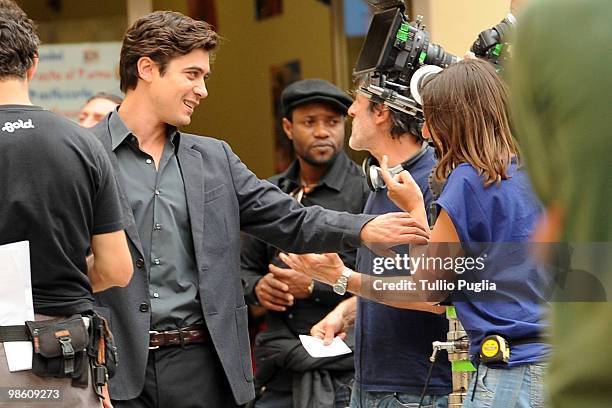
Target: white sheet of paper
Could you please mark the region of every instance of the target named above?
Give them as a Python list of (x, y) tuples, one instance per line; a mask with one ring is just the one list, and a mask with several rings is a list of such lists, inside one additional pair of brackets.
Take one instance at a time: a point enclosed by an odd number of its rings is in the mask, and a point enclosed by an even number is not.
[(299, 335), (299, 338), (302, 344), (310, 356), (317, 358), (326, 357), (331, 357), (351, 353), (351, 350), (341, 338), (335, 337), (330, 345), (326, 346), (323, 344), (323, 340), (318, 338), (306, 335)]
[[(0, 246), (0, 325), (23, 325), (26, 320), (34, 320), (34, 315), (30, 268), (29, 241), (18, 242)], [(32, 369), (32, 342), (5, 342), (4, 347), (8, 365), (11, 372)]]

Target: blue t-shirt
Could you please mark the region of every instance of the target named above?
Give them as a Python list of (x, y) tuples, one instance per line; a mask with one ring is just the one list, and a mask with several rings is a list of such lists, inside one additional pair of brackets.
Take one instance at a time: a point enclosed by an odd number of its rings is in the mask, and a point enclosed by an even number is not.
[[(356, 318), (355, 381), (363, 391), (382, 391), (418, 394), (422, 392), (430, 365), (429, 357), (432, 352), (432, 341), (445, 341), (448, 328), (448, 322), (445, 316), (426, 312), (399, 309), (359, 298)], [(445, 353), (440, 353), (437, 358), (428, 388), (428, 395), (445, 395), (452, 391), (450, 366)], [(428, 184), (428, 177), (435, 163), (433, 149), (429, 148), (427, 152), (408, 169), (423, 193), (427, 209), (432, 199)], [(403, 211), (390, 201), (387, 195), (387, 189), (371, 193), (363, 212), (369, 214), (380, 214)], [(371, 274), (374, 254), (366, 248), (360, 248), (357, 253), (357, 270), (363, 273)]]
[(483, 338), (491, 334), (500, 334), (510, 341), (510, 359), (508, 367), (543, 361), (549, 350), (548, 344), (538, 343), (512, 346), (512, 340), (536, 339), (544, 335), (547, 325), (545, 321), (546, 310), (545, 301), (550, 282), (543, 268), (538, 267), (529, 250), (529, 238), (541, 213), (541, 206), (532, 191), (528, 176), (512, 162), (508, 170), (510, 178), (485, 188), (483, 179), (470, 164), (462, 163), (452, 171), (437, 202), (449, 215), (457, 232), (465, 256), (482, 259), (484, 267), (480, 270), (473, 269), (457, 277), (465, 281), (479, 282), (488, 280), (496, 285), (495, 290), (480, 294), (470, 290), (455, 290), (451, 295), (458, 317), (471, 339), (470, 353), (477, 356)]

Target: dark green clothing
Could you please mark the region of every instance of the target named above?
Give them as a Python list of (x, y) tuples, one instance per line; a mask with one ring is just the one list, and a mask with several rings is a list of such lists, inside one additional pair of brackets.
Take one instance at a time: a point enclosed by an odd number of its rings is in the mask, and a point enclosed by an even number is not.
[[(519, 138), (534, 187), (546, 205), (559, 207), (564, 211), (563, 238), (579, 252), (596, 243), (601, 247), (583, 261), (584, 269), (593, 273), (607, 290), (608, 297), (612, 296), (612, 184), (609, 180), (612, 170), (612, 138), (610, 134), (612, 127), (612, 77), (609, 72), (612, 67), (612, 3), (608, 0), (542, 0), (531, 4), (519, 18), (510, 75), (514, 100), (514, 110)], [(555, 350), (551, 364), (548, 381), (552, 407), (612, 407), (612, 302), (602, 303), (581, 303), (559, 302), (553, 304), (553, 339)]]

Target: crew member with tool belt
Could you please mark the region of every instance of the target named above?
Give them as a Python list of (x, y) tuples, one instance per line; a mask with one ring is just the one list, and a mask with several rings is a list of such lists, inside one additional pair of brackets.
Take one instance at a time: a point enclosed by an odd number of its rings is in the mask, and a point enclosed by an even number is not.
[[(132, 275), (131, 260), (123, 227), (121, 206), (110, 162), (100, 143), (77, 124), (31, 104), (28, 89), (38, 63), (38, 40), (33, 22), (13, 3), (1, 2), (0, 7), (0, 193), (0, 245), (24, 241), (29, 241), (32, 291), (35, 320), (24, 324), (0, 326), (0, 407), (28, 406), (32, 402), (47, 407), (100, 407), (104, 387), (117, 359), (112, 337), (104, 319), (93, 313), (93, 292), (116, 286), (126, 286)], [(32, 341), (32, 369), (10, 372), (5, 351), (4, 342)], [(0, 297), (6, 302), (9, 297), (0, 293)]]

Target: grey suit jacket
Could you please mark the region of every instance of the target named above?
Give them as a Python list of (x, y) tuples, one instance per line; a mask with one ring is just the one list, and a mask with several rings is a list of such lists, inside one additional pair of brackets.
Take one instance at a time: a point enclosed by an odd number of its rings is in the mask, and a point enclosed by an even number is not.
[[(215, 139), (182, 133), (177, 157), (182, 169), (199, 278), (199, 291), (204, 318), (237, 404), (243, 404), (254, 398), (253, 376), (247, 326), (247, 307), (244, 300), (240, 271), (240, 229), (285, 250), (299, 253), (340, 251), (360, 245), (359, 234), (362, 227), (373, 216), (355, 215), (325, 210), (320, 207), (303, 207), (271, 183), (259, 179), (243, 164), (226, 143)], [(111, 379), (110, 390), (113, 399), (123, 400), (137, 397), (143, 388), (148, 351), (148, 331), (150, 327), (149, 273), (130, 206), (125, 194), (124, 186), (119, 182), (129, 246), (134, 264), (134, 275), (127, 288), (115, 288), (96, 294), (97, 310), (108, 317), (118, 345), (119, 363), (116, 375)], [(118, 165), (111, 147), (111, 138), (107, 117), (92, 130), (104, 145), (117, 173)]]

